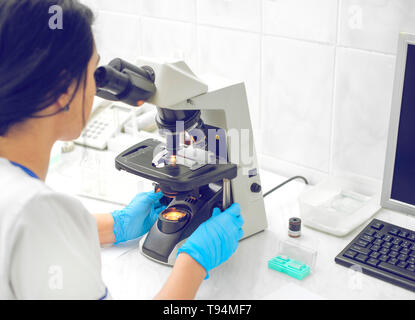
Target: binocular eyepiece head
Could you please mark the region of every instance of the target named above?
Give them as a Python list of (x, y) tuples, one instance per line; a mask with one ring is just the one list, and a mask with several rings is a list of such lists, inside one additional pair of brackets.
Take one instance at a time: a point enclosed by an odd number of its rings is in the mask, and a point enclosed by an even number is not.
[(97, 88), (97, 96), (110, 101), (120, 101), (133, 106), (138, 106), (152, 97), (156, 90), (155, 83), (155, 71), (149, 66), (138, 67), (118, 58), (111, 61), (109, 65), (100, 67), (96, 70), (94, 75)]

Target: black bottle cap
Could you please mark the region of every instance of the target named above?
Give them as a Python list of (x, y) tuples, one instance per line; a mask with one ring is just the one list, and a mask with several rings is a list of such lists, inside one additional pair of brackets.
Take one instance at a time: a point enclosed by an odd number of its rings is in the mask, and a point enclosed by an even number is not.
[(292, 231), (297, 232), (301, 230), (301, 219), (299, 218), (294, 217), (289, 220), (289, 230)]

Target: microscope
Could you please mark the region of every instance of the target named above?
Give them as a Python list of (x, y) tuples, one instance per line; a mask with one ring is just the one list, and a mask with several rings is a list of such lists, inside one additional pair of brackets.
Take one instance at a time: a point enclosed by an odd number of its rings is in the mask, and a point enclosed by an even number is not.
[(133, 146), (121, 153), (115, 160), (116, 168), (150, 180), (154, 182), (155, 192), (162, 192), (164, 196), (161, 201), (167, 207), (159, 216), (157, 221), (148, 233), (139, 241), (140, 252), (150, 259), (166, 265), (173, 265), (179, 248), (200, 225), (211, 217), (214, 208), (225, 210), (233, 203), (239, 203), (244, 221), (244, 239), (264, 230), (267, 223), (246, 92), (244, 83), (236, 83), (221, 79), (202, 79), (196, 76), (184, 61), (166, 62), (143, 58), (134, 65), (120, 59), (114, 59), (109, 65), (98, 68), (94, 74), (97, 85), (97, 96), (112, 101), (121, 101), (133, 106), (140, 106), (145, 102), (155, 105), (157, 109), (156, 123), (164, 140), (148, 139)]

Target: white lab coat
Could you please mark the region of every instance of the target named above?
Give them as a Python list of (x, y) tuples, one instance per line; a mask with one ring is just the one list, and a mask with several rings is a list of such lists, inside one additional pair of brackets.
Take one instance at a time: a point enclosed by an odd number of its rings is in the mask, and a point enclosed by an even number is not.
[(95, 220), (79, 201), (66, 195), (54, 192), (41, 181), (31, 177), (21, 169), (12, 165), (5, 159), (0, 158), (0, 299), (106, 299), (110, 297), (107, 289), (101, 278), (101, 263), (98, 234)]

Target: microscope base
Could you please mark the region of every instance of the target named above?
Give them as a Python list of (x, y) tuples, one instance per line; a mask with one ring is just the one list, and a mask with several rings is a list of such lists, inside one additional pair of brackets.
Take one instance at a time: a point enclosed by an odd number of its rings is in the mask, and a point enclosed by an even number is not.
[(174, 248), (169, 256), (167, 263), (163, 261), (155, 259), (155, 258), (148, 255), (143, 251), (143, 245), (147, 237), (147, 235), (146, 235), (140, 240), (139, 245), (139, 251), (142, 255), (151, 260), (158, 263), (168, 266), (173, 267), (175, 263), (177, 255), (178, 250), (182, 245), (185, 241), (186, 239), (177, 244), (175, 248)]

